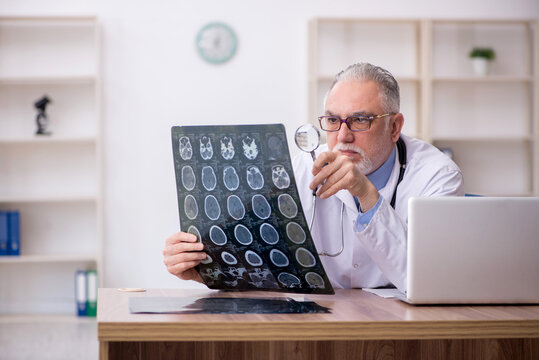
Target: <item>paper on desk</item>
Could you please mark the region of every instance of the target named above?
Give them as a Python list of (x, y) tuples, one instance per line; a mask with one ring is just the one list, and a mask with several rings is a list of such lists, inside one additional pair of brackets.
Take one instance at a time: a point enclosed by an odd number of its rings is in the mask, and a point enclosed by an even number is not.
[(402, 298), (404, 295), (401, 291), (395, 288), (363, 288), (362, 290), (376, 295), (385, 298)]

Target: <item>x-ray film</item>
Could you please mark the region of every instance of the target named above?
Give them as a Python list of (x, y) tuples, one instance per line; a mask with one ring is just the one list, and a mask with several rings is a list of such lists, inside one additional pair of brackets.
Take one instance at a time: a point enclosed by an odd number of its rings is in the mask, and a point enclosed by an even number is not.
[(311, 301), (297, 301), (291, 298), (245, 298), (215, 297), (131, 297), (128, 299), (129, 305), (129, 309), (131, 313), (153, 313), (200, 314), (204, 313), (217, 314), (250, 314), (254, 313), (261, 314), (290, 313), (331, 313), (330, 309)]
[(181, 230), (196, 235), (205, 246), (204, 250), (208, 255), (198, 267), (198, 272), (208, 287), (214, 289), (239, 290), (265, 290), (305, 293), (334, 294), (309, 232), (298, 194), (288, 148), (284, 126), (280, 124), (265, 125), (209, 126), (179, 126), (171, 128)]

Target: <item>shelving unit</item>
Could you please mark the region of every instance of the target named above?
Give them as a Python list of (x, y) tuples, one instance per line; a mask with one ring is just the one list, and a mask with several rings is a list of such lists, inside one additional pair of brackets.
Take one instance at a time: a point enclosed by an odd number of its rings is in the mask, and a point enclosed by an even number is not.
[[(310, 24), (309, 89), (309, 121), (316, 123), (316, 117), (322, 113), (323, 99), (335, 73), (350, 64), (365, 61), (384, 67), (395, 75), (401, 88), (401, 111), (405, 116), (404, 134), (421, 138), (439, 147), (451, 147), (455, 161), (463, 170), (466, 192), (486, 195), (539, 196), (539, 107), (537, 99), (539, 92), (539, 33), (537, 20), (365, 19), (313, 19)], [(496, 60), (492, 62), (489, 74), (485, 76), (474, 76), (468, 54), (473, 46), (492, 47), (496, 52)]]
[[(0, 210), (19, 210), (21, 222), (21, 256), (0, 256), (0, 319), (16, 319), (27, 316), (47, 315), (64, 319), (66, 315), (75, 317), (76, 311), (74, 280), (76, 270), (95, 269), (102, 275), (103, 209), (102, 170), (102, 130), (100, 104), (100, 38), (98, 20), (94, 17), (0, 17), (0, 166), (2, 173), (0, 180)], [(51, 136), (35, 135), (36, 128), (34, 102), (45, 94), (53, 101), (47, 108)]]

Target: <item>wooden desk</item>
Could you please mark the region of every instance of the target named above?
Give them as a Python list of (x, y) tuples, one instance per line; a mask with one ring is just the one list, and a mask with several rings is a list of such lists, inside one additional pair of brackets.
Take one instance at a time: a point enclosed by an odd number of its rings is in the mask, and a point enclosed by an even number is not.
[[(217, 293), (182, 289), (152, 290), (142, 293), (127, 293), (112, 289), (99, 289), (97, 322), (100, 345), (100, 359), (311, 359), (539, 359), (539, 306), (412, 306), (397, 300), (380, 298), (360, 290), (338, 290), (335, 296), (319, 295), (306, 295), (306, 297), (332, 309), (332, 314), (227, 314), (129, 314), (128, 298), (134, 296), (194, 296)], [(219, 296), (270, 297), (287, 295), (279, 293), (246, 292), (242, 293), (218, 293)]]

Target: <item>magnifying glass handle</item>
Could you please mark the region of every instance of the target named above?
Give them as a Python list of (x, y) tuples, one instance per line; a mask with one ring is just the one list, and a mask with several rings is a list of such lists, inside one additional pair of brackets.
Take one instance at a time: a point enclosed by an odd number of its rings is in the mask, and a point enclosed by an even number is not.
[[(311, 156), (313, 160), (313, 163), (316, 159), (316, 156), (314, 150), (310, 152)], [(318, 187), (314, 189), (312, 193), (313, 196), (316, 196), (316, 192), (318, 188)]]
[[(316, 196), (316, 193), (319, 187), (319, 186), (313, 190), (312, 195), (315, 196)], [(313, 150), (311, 153), (311, 155), (313, 159), (313, 162), (316, 158)], [(322, 167), (324, 167), (329, 164), (327, 162), (323, 164)]]

